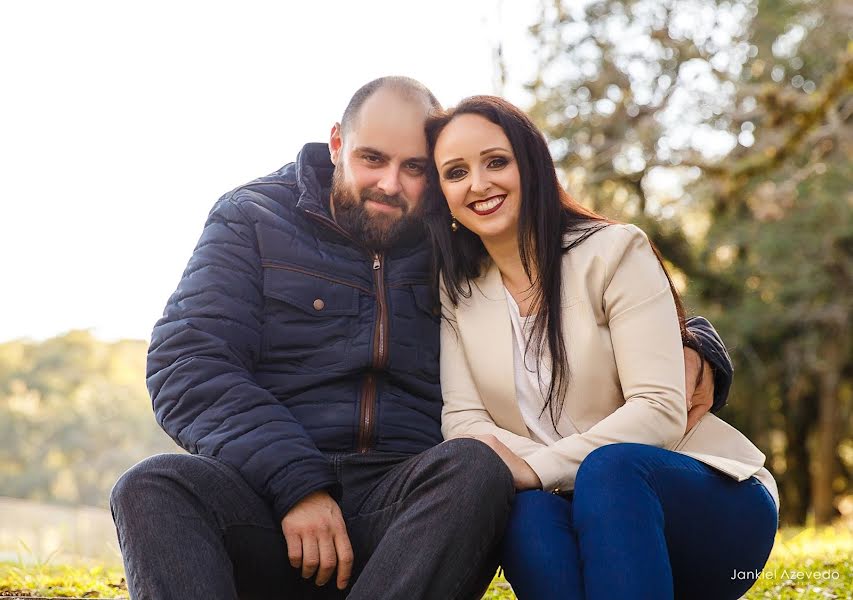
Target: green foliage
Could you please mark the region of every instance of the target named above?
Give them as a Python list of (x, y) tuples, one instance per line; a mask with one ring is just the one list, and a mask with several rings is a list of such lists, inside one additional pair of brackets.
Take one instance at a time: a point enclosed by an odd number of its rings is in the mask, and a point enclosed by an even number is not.
[(106, 507), (110, 488), (121, 473), (144, 456), (178, 449), (155, 423), (144, 381), (146, 343), (139, 341), (101, 342), (84, 331), (74, 331), (39, 343), (15, 341), (0, 344), (0, 436), (4, 440), (0, 450), (0, 495)]
[(692, 313), (709, 316), (727, 342), (737, 371), (729, 405), (720, 415), (740, 428), (762, 448), (780, 485), (783, 522), (803, 524), (811, 511), (821, 524), (832, 520), (853, 479), (853, 172), (849, 159), (853, 137), (853, 15), (843, 0), (794, 1), (594, 0), (583, 3), (547, 0), (531, 34), (538, 47), (539, 70), (528, 86), (534, 100), (528, 111), (550, 139), (553, 155), (571, 193), (584, 203), (612, 218), (633, 222), (645, 229), (664, 255)]

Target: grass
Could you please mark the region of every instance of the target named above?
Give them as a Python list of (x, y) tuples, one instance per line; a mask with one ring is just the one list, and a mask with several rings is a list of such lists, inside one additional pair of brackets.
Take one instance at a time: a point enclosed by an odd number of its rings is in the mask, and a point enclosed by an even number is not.
[(122, 567), (78, 567), (66, 565), (57, 565), (41, 564), (24, 566), (19, 563), (0, 563), (0, 596), (41, 596), (53, 598), (127, 598), (127, 589), (124, 579)]
[[(784, 529), (778, 533), (770, 560), (753, 587), (744, 597), (748, 600), (771, 599), (775, 600), (800, 599), (853, 599), (853, 532), (840, 526), (833, 528)], [(127, 591), (121, 567), (51, 565), (49, 559), (35, 564), (25, 564), (20, 560), (15, 563), (0, 563), (0, 596), (41, 596), (53, 598), (127, 598)], [(510, 600), (516, 598), (509, 585), (501, 577), (496, 577), (484, 598)]]
[(744, 597), (749, 600), (770, 599), (776, 600), (799, 599), (853, 599), (853, 531), (840, 527), (813, 529), (785, 529), (778, 533), (770, 559), (755, 584)]

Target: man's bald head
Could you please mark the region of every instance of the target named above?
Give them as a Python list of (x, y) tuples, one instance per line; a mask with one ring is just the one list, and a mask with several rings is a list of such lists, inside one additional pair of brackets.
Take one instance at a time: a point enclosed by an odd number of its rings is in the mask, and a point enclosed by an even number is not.
[(330, 156), (334, 166), (330, 206), (334, 220), (355, 239), (374, 250), (383, 250), (422, 231), (421, 202), (426, 185), (426, 168), (429, 161), (425, 124), (430, 112), (441, 107), (431, 92), (419, 82), (406, 77), (383, 77), (367, 84), (357, 91), (348, 104), (341, 122), (333, 126), (329, 142)]
[(350, 100), (344, 112), (341, 122), (341, 130), (344, 135), (349, 132), (357, 120), (362, 107), (368, 99), (380, 90), (386, 90), (396, 93), (401, 99), (412, 102), (421, 103), (428, 109), (437, 111), (441, 110), (441, 105), (429, 89), (421, 83), (411, 78), (403, 76), (386, 76), (374, 80), (366, 84), (356, 91)]

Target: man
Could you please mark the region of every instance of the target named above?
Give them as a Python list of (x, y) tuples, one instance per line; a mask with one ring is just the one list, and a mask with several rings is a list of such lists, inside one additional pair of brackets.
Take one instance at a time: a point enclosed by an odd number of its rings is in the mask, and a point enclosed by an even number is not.
[[(440, 107), (427, 88), (408, 78), (392, 77), (373, 81), (356, 92), (327, 145), (307, 144), (294, 163), (225, 195), (214, 207), (179, 286), (154, 330), (148, 360), (147, 381), (158, 423), (190, 454), (152, 456), (129, 470), (116, 484), (111, 497), (131, 598), (281, 598), (346, 596), (354, 599), (473, 598), (484, 589), (494, 571), (494, 555), (513, 497), (512, 479), (501, 459), (483, 443), (468, 438), (440, 443), (441, 396), (438, 381), (439, 321), (432, 308), (430, 253), (420, 221), (428, 153), (423, 126), (429, 112)], [(708, 380), (692, 397), (700, 411), (710, 407), (712, 385)], [(698, 354), (688, 351), (693, 376), (699, 369)]]

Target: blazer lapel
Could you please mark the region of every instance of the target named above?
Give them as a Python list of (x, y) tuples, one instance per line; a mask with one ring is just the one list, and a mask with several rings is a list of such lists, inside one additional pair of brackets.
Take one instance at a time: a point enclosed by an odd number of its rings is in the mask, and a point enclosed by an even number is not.
[(525, 437), (529, 435), (516, 401), (514, 371), (512, 328), (502, 280), (499, 269), (491, 261), (485, 275), (472, 282), (472, 297), (460, 303), (457, 318), (461, 336), (465, 341), (465, 350), (475, 383), (481, 395), (484, 405), (498, 426)]

